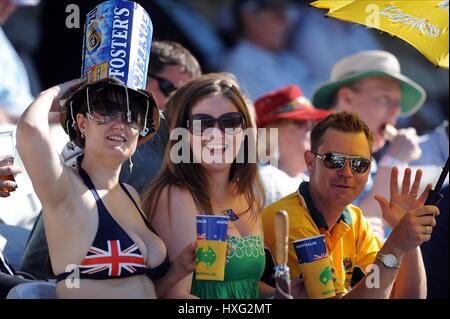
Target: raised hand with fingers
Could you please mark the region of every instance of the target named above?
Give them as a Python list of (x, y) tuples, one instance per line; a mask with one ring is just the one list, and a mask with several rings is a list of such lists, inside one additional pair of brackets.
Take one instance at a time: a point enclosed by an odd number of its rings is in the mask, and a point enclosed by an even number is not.
[(405, 214), (401, 220), (397, 224), (389, 238), (391, 246), (393, 243), (397, 252), (406, 253), (419, 246), (423, 243), (431, 239), (431, 235), (433, 228), (436, 224), (435, 216), (439, 214), (439, 209), (435, 206), (427, 205), (429, 206), (423, 206), (413, 209)]
[(411, 185), (411, 178), (412, 172), (410, 168), (405, 168), (401, 190), (399, 193), (398, 184), (398, 168), (393, 167), (391, 171), (390, 186), (390, 199), (389, 201), (382, 196), (376, 194), (375, 198), (379, 203), (383, 213), (383, 217), (391, 228), (395, 228), (399, 221), (404, 217), (407, 212), (423, 206), (429, 191), (432, 187), (432, 184), (427, 184), (423, 192), (418, 196), (422, 174), (422, 170), (417, 170), (414, 179), (412, 186)]
[(390, 245), (398, 253), (403, 254), (419, 246), (424, 242), (430, 240), (432, 230), (436, 223), (435, 216), (439, 214), (439, 210), (434, 206), (424, 206), (427, 195), (432, 186), (428, 184), (423, 192), (418, 197), (418, 192), (422, 175), (422, 170), (417, 171), (411, 187), (411, 168), (405, 169), (401, 190), (398, 190), (398, 169), (394, 167), (391, 171), (390, 190), (390, 201), (381, 196), (375, 196), (381, 207), (384, 218), (393, 229), (392, 233), (384, 245)]

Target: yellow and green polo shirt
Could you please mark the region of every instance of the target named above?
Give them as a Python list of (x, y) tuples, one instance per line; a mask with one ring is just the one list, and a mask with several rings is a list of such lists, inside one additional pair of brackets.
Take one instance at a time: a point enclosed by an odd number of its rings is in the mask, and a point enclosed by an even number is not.
[(369, 224), (358, 207), (349, 204), (343, 211), (340, 218), (330, 231), (323, 216), (314, 206), (309, 190), (309, 182), (303, 182), (297, 191), (275, 202), (264, 209), (262, 216), (265, 246), (269, 248), (273, 256), (275, 251), (275, 245), (274, 222), (277, 211), (282, 210), (287, 211), (289, 219), (289, 232), (288, 265), (290, 269), (291, 278), (297, 277), (300, 273), (299, 266), (294, 247), (292, 241), (324, 234), (328, 253), (334, 270), (336, 294), (346, 293), (350, 286), (355, 267), (359, 267), (364, 273), (367, 266), (374, 263), (377, 253), (381, 249), (382, 243), (370, 228)]

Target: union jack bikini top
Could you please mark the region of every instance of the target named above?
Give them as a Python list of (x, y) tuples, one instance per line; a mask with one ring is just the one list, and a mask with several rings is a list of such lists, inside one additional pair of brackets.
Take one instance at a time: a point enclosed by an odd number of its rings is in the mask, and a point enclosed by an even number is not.
[[(92, 244), (85, 257), (77, 267), (71, 271), (62, 273), (56, 276), (57, 282), (64, 280), (70, 276), (74, 278), (101, 280), (106, 279), (123, 278), (138, 275), (145, 274), (152, 280), (156, 280), (164, 276), (168, 270), (170, 265), (169, 258), (167, 254), (165, 259), (159, 266), (152, 268), (147, 268), (142, 253), (136, 244), (116, 221), (112, 217), (104, 205), (98, 194), (92, 181), (80, 164), (79, 171), (80, 176), (95, 198), (98, 210), (99, 221), (96, 235)], [(133, 198), (124, 185), (121, 182), (120, 185), (127, 195), (132, 201), (138, 210), (146, 225), (150, 230), (156, 233)]]

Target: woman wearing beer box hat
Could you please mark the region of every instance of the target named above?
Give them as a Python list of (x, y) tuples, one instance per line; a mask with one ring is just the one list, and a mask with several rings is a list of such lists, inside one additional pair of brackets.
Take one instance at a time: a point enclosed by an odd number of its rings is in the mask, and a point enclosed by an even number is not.
[[(164, 244), (149, 224), (142, 212), (138, 194), (131, 186), (119, 183), (119, 175), (122, 164), (132, 156), (137, 145), (151, 138), (159, 124), (159, 113), (152, 94), (113, 78), (105, 78), (95, 81), (73, 80), (53, 87), (41, 93), (25, 112), (19, 123), (17, 133), (18, 149), (43, 207), (45, 227), (52, 267), (57, 277), (56, 292), (59, 298), (154, 298), (164, 295), (168, 289), (194, 269), (194, 246), (189, 244), (171, 264)], [(83, 149), (83, 155), (78, 158), (78, 168), (67, 167), (60, 158), (50, 138), (47, 116), (49, 111), (56, 111), (62, 100), (61, 123), (73, 142)], [(129, 1), (114, 1), (116, 5), (129, 5)]]
[[(151, 94), (137, 93), (116, 80), (106, 79), (91, 83), (84, 83), (80, 80), (73, 80), (46, 90), (32, 103), (20, 120), (17, 135), (19, 152), (43, 206), (44, 220), (53, 270), (57, 276), (57, 296), (64, 298), (153, 298), (165, 294), (165, 289), (183, 277), (193, 261), (193, 246), (188, 246), (170, 268), (164, 243), (153, 231), (140, 209), (139, 195), (131, 186), (122, 184), (118, 180), (121, 165), (134, 153), (138, 142), (151, 138), (152, 131), (157, 129), (159, 114)], [(77, 171), (64, 165), (60, 159), (50, 139), (46, 112), (66, 92), (78, 84), (82, 84), (63, 106), (61, 114), (62, 124), (73, 141), (82, 148), (84, 155), (78, 158), (79, 167)], [(76, 279), (80, 280), (80, 289), (71, 289), (69, 283)], [(145, 136), (140, 135), (146, 131), (146, 121), (149, 134)], [(123, 256), (109, 259), (109, 254)], [(154, 284), (157, 279), (160, 286)]]
[[(64, 101), (60, 111), (60, 121), (63, 128), (73, 142), (78, 146), (83, 148), (85, 145), (85, 139), (76, 124), (76, 119), (74, 114), (81, 113), (85, 113), (90, 120), (95, 119), (97, 115), (103, 116), (103, 121), (121, 117), (125, 123), (138, 131), (138, 145), (145, 143), (151, 139), (159, 126), (159, 113), (155, 98), (152, 93), (144, 90), (136, 90), (128, 88), (123, 82), (113, 77), (109, 77), (93, 82), (85, 82), (78, 86), (68, 99)], [(99, 124), (106, 124), (102, 122)]]

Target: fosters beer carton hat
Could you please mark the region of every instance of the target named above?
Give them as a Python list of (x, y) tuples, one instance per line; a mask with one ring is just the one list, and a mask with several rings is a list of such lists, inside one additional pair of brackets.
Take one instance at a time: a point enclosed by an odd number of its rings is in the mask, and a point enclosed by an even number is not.
[[(90, 113), (100, 107), (110, 109), (124, 112), (128, 122), (139, 120), (143, 127), (140, 131), (139, 144), (144, 143), (152, 138), (153, 134), (159, 127), (159, 112), (156, 101), (152, 93), (145, 91), (153, 28), (151, 20), (147, 12), (139, 4), (126, 0), (110, 0), (100, 4), (87, 14), (84, 30), (82, 72), (82, 77), (88, 81), (73, 92), (63, 103), (60, 115), (60, 122), (70, 139), (80, 146), (75, 118), (77, 113)], [(114, 101), (108, 100), (105, 96), (115, 96)]]

